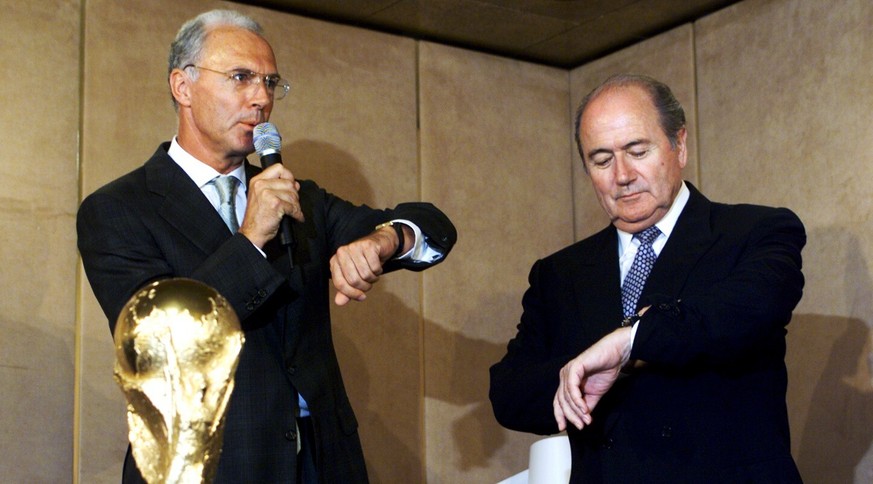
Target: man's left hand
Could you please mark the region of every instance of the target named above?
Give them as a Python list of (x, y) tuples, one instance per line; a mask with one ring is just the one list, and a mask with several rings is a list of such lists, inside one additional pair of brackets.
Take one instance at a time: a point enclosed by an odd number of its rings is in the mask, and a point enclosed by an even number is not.
[(366, 294), (378, 280), (383, 271), (383, 264), (395, 253), (399, 241), (396, 233), (392, 227), (383, 227), (360, 239), (339, 248), (330, 261), (331, 277), (336, 290), (335, 303), (341, 306), (347, 304), (351, 300), (362, 301), (366, 299)]

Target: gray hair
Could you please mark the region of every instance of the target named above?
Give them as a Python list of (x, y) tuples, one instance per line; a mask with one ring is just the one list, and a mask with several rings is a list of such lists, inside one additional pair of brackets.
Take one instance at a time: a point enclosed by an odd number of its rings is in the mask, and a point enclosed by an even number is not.
[(585, 157), (581, 139), (581, 119), (586, 108), (594, 99), (604, 92), (616, 88), (631, 86), (637, 86), (647, 92), (658, 114), (660, 127), (669, 141), (673, 149), (677, 148), (679, 131), (686, 126), (686, 120), (684, 110), (667, 85), (653, 78), (644, 75), (626, 74), (618, 74), (610, 77), (584, 97), (576, 111), (575, 120), (575, 137), (578, 150), (583, 160), (583, 166), (587, 174), (587, 166), (584, 162)]
[[(204, 43), (209, 32), (216, 27), (223, 26), (231, 26), (247, 30), (263, 37), (263, 30), (260, 24), (252, 18), (235, 11), (218, 9), (202, 13), (182, 25), (170, 47), (168, 59), (168, 77), (173, 70), (177, 68), (181, 69), (188, 65), (197, 64), (202, 56)], [(197, 78), (196, 69), (192, 74), (192, 78)], [(173, 104), (178, 106), (174, 97)]]

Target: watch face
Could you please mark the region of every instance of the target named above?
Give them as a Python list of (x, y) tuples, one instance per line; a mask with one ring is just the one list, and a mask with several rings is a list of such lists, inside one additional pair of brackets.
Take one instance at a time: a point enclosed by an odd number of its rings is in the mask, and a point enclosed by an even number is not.
[(632, 315), (624, 318), (621, 323), (621, 327), (627, 327), (632, 326), (637, 323), (640, 319), (640, 316), (636, 315)]

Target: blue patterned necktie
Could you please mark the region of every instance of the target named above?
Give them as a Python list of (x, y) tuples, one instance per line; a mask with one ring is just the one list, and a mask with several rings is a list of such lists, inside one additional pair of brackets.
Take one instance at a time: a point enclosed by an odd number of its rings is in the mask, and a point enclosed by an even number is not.
[(232, 176), (220, 176), (212, 180), (215, 186), (219, 195), (220, 202), (219, 207), (219, 214), (232, 233), (236, 233), (239, 228), (236, 214), (235, 201), (237, 186), (237, 179)]
[(634, 237), (640, 240), (640, 245), (632, 264), (631, 268), (626, 276), (622, 286), (622, 304), (625, 317), (636, 314), (636, 305), (645, 283), (657, 257), (654, 252), (652, 245), (654, 241), (662, 232), (656, 227), (652, 226), (634, 235)]

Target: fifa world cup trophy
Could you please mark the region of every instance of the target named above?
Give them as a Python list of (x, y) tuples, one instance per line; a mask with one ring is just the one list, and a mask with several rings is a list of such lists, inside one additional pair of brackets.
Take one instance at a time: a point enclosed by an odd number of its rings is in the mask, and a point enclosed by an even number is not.
[(244, 339), (237, 315), (224, 297), (208, 285), (189, 279), (178, 278), (158, 281), (145, 286), (130, 299), (119, 315), (114, 334), (116, 356), (115, 377), (127, 400), (127, 415), (132, 452), (142, 476), (150, 483), (192, 483), (211, 482), (215, 474), (222, 445), (224, 417), (234, 385), (234, 376)]

